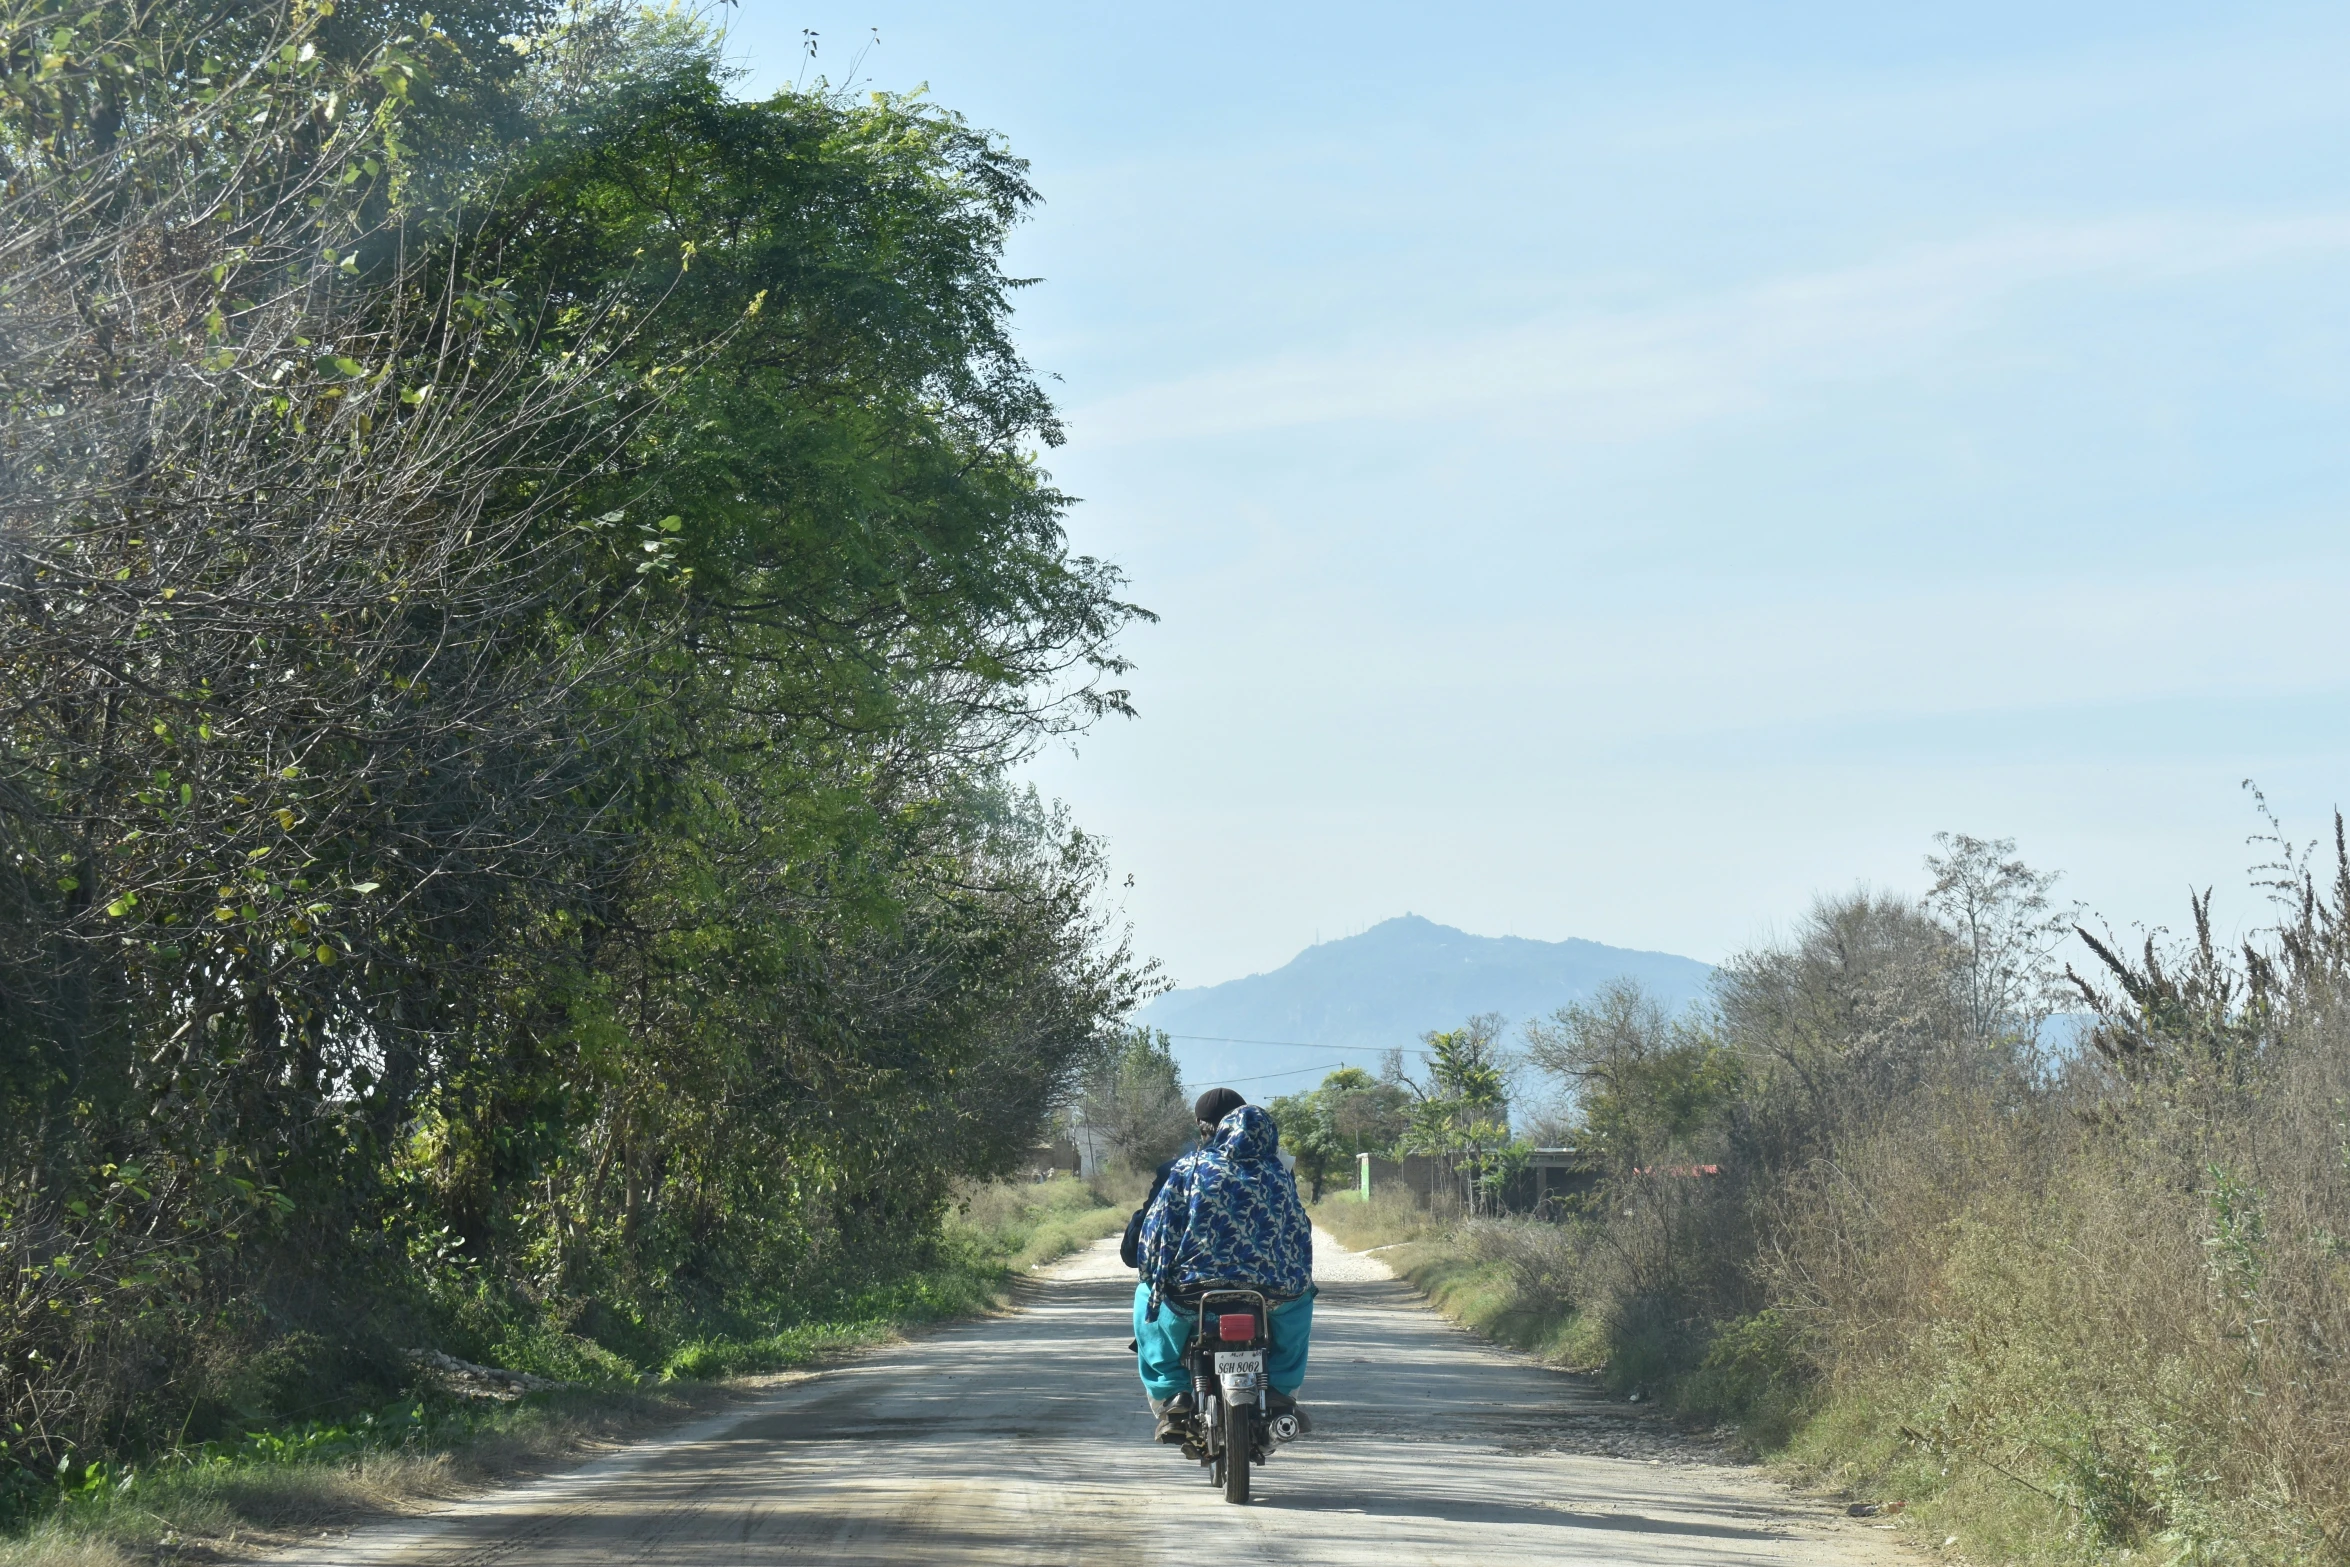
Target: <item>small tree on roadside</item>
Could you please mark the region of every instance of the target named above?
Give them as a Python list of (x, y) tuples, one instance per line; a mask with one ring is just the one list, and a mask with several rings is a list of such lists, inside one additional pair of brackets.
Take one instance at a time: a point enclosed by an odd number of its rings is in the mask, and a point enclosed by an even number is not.
[(1427, 1079), (1407, 1084), (1414, 1096), (1405, 1147), (1448, 1161), (1461, 1175), (1471, 1212), (1482, 1212), (1487, 1194), (1482, 1177), (1491, 1152), (1509, 1143), (1507, 1072), (1499, 1041), (1505, 1020), (1498, 1014), (1480, 1014), (1456, 1030), (1428, 1033), (1422, 1037), (1429, 1054)]
[(1279, 1129), (1281, 1147), (1295, 1159), (1295, 1173), (1309, 1184), (1309, 1201), (1318, 1202), (1340, 1153), (1329, 1136), (1328, 1120), (1316, 1090), (1273, 1098), (1267, 1106)]
[(1741, 1080), (1738, 1060), (1693, 1018), (1674, 1018), (1634, 980), (1622, 979), (1604, 986), (1589, 1002), (1570, 1004), (1525, 1028), (1526, 1058), (1571, 1092), (1577, 1139), (1619, 1171), (1654, 1162), (1710, 1124), (1735, 1095)]
[(1326, 1185), (1340, 1169), (1364, 1153), (1386, 1153), (1393, 1148), (1408, 1126), (1409, 1093), (1398, 1084), (1382, 1081), (1361, 1068), (1345, 1067), (1330, 1073), (1315, 1090), (1275, 1099), (1269, 1107), (1281, 1129), (1282, 1145), (1296, 1158), (1298, 1170), (1309, 1181), (1313, 1200), (1319, 1200)]
[(1076, 1109), (1076, 1119), (1100, 1138), (1113, 1160), (1135, 1170), (1149, 1170), (1179, 1149), (1192, 1133), (1194, 1125), (1167, 1034), (1136, 1028), (1110, 1051), (1084, 1081)]
[(1363, 1069), (1348, 1067), (1331, 1073), (1316, 1092), (1329, 1123), (1331, 1139), (1348, 1159), (1364, 1153), (1389, 1154), (1402, 1137), (1408, 1124), (1409, 1091), (1399, 1082), (1374, 1077)]
[(1534, 1145), (1528, 1138), (1510, 1138), (1485, 1151), (1477, 1180), (1486, 1200), (1499, 1212), (1509, 1188), (1531, 1169)]
[(1980, 1040), (2011, 1038), (2034, 1042), (2048, 1017), (2072, 1004), (2056, 952), (2073, 935), (2079, 907), (2055, 905), (2050, 896), (2059, 874), (2036, 871), (2016, 856), (2014, 839), (1980, 839), (1964, 834), (1938, 833), (1934, 839), (1943, 852), (1926, 856), (1925, 865), (1937, 878), (1923, 900), (1926, 911), (1952, 933), (1954, 977), (1969, 1029)]

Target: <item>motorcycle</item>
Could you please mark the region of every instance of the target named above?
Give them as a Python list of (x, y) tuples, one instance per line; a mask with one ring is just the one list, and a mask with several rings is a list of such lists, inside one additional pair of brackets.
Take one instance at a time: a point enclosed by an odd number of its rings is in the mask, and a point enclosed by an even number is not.
[(1302, 1429), (1295, 1413), (1268, 1409), (1269, 1300), (1259, 1291), (1244, 1289), (1211, 1289), (1200, 1294), (1196, 1324), (1182, 1359), (1192, 1376), (1193, 1396), (1182, 1451), (1205, 1466), (1210, 1483), (1221, 1488), (1228, 1503), (1243, 1504), (1249, 1501), (1252, 1466), (1268, 1462), (1275, 1447), (1296, 1438)]

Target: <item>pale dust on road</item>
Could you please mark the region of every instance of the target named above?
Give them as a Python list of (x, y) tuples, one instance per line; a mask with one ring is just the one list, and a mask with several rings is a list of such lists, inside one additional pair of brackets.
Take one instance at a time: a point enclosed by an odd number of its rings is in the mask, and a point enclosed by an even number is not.
[(276, 1559), (280, 1567), (710, 1567), (773, 1563), (1182, 1564), (1206, 1559), (1335, 1567), (1564, 1563), (1885, 1567), (1908, 1559), (1886, 1539), (1601, 1397), (1577, 1379), (1483, 1344), (1439, 1317), (1377, 1261), (1316, 1232), (1319, 1294), (1305, 1404), (1317, 1428), (1255, 1473), (1253, 1503), (1232, 1507), (1177, 1450), (1156, 1446), (1128, 1350), (1133, 1275), (1118, 1265), (1114, 1238), (1042, 1272), (1024, 1310), (903, 1343), (564, 1475), (298, 1549)]

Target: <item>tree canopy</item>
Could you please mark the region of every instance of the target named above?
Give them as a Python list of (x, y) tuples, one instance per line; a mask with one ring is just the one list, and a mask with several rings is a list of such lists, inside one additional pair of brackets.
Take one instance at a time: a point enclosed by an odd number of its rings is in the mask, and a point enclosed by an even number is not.
[(617, 7), (227, 0), (176, 6), (25, 0), (0, 20), (0, 1027), (0, 1392), (14, 1464), (293, 1403), (317, 1390), (233, 1391), (216, 1371), (308, 1334), (302, 1374), (341, 1386), (391, 1379), (403, 1343), (646, 1356), (694, 1322), (759, 1321), (922, 1248), (955, 1179), (1009, 1170), (1120, 1024), (1140, 974), (1096, 908), (1099, 847), (1005, 778), (1042, 737), (1127, 710), (1114, 638), (1137, 615), (1111, 566), (1072, 553), (1041, 453), (1060, 439), (1052, 404), (1014, 346), (1003, 244), (1037, 196), (1004, 145), (923, 99), (796, 91), (740, 102), (692, 23)]
[(1309, 1181), (1313, 1201), (1319, 1200), (1325, 1187), (1363, 1153), (1389, 1156), (1408, 1130), (1410, 1093), (1402, 1083), (1375, 1077), (1359, 1067), (1342, 1067), (1328, 1074), (1316, 1088), (1305, 1093), (1275, 1098), (1269, 1107), (1281, 1130), (1283, 1146), (1297, 1158), (1297, 1171)]

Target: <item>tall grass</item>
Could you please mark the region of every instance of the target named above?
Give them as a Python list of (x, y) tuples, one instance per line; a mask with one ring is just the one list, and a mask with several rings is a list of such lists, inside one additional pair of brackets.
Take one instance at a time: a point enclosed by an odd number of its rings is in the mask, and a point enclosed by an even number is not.
[(1083, 1181), (1064, 1175), (1047, 1182), (993, 1182), (973, 1185), (961, 1193), (945, 1229), (950, 1243), (962, 1246), (973, 1259), (1024, 1272), (1072, 1254), (1102, 1238), (1120, 1232), (1148, 1189), (1147, 1177), (1122, 1168)]
[(1312, 1219), (1351, 1249), (1359, 1251), (1428, 1240), (1449, 1232), (1446, 1213), (1434, 1213), (1399, 1186), (1375, 1189), (1367, 1201), (1352, 1191), (1333, 1192), (1311, 1208)]
[(1583, 1368), (1605, 1359), (1605, 1346), (1594, 1337), (1594, 1322), (1578, 1308), (1573, 1276), (1582, 1235), (1557, 1226), (1491, 1218), (1469, 1218), (1456, 1208), (1432, 1211), (1399, 1187), (1375, 1192), (1368, 1202), (1353, 1193), (1333, 1193), (1311, 1208), (1313, 1221), (1354, 1251), (1380, 1250), (1380, 1260), (1426, 1295), (1444, 1312), (1493, 1340), (1532, 1352), (1560, 1364)]

